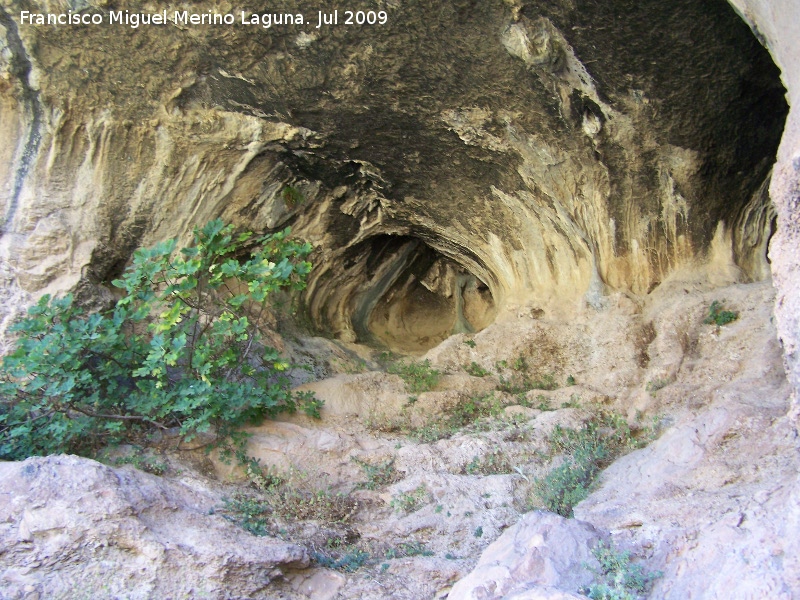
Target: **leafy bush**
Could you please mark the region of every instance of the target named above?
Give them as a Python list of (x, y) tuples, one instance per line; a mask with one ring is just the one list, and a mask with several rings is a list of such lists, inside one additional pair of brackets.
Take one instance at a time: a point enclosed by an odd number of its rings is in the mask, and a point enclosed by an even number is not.
[(506, 474), (514, 472), (514, 467), (507, 455), (498, 449), (481, 456), (476, 456), (462, 468), (464, 473), (470, 475), (483, 475)]
[[(535, 389), (546, 390), (553, 390), (559, 387), (553, 374), (532, 375), (526, 359), (523, 355), (519, 355), (509, 366), (508, 361), (504, 360), (495, 363), (495, 368), (499, 377), (499, 384), (497, 389), (513, 395), (523, 395), (529, 391)], [(502, 373), (510, 369), (511, 373), (507, 376)]]
[(597, 415), (577, 430), (563, 428), (557, 425), (554, 430), (550, 440), (553, 451), (564, 454), (565, 458), (563, 463), (535, 482), (536, 492), (546, 508), (565, 517), (571, 517), (574, 506), (588, 496), (599, 473), (615, 459), (629, 449), (639, 447), (643, 444), (634, 437), (631, 430), (622, 416), (613, 413)]
[(434, 553), (427, 548), (424, 543), (417, 541), (413, 541), (409, 542), (402, 542), (397, 545), (397, 547), (388, 549), (384, 555), (384, 559), (393, 559), (406, 557), (423, 556), (425, 557), (434, 556)]
[(469, 374), (476, 377), (484, 377), (489, 376), (490, 372), (483, 368), (477, 362), (473, 361), (468, 365), (464, 365), (464, 370)]
[(399, 512), (411, 513), (418, 509), (429, 501), (429, 495), (425, 485), (421, 485), (411, 491), (399, 494), (391, 499), (390, 506)]
[(400, 478), (394, 466), (394, 458), (391, 458), (384, 462), (374, 464), (367, 462), (353, 456), (352, 460), (362, 468), (367, 479), (360, 487), (369, 490), (375, 490), (395, 482)]
[(233, 498), (224, 500), (224, 506), (226, 513), (225, 518), (236, 524), (250, 533), (257, 536), (267, 536), (270, 532), (270, 522), (269, 517), (270, 511), (270, 507), (267, 502), (242, 494), (237, 494)]
[(718, 326), (722, 326), (732, 322), (738, 319), (738, 312), (727, 310), (725, 310), (722, 304), (715, 300), (710, 304), (708, 316), (703, 321), (704, 324), (713, 324)]
[(320, 566), (325, 568), (337, 570), (348, 573), (355, 572), (369, 562), (370, 557), (369, 553), (358, 548), (352, 548), (345, 552), (336, 553), (338, 557), (329, 552), (312, 552), (312, 559)]
[(136, 447), (131, 452), (116, 458), (112, 461), (114, 465), (120, 465), (129, 464), (138, 469), (145, 472), (160, 476), (164, 474), (168, 471), (168, 464), (147, 453), (141, 448)]
[[(329, 523), (343, 523), (350, 520), (358, 508), (357, 502), (348, 495), (332, 492), (329, 488), (321, 486), (319, 481), (312, 481), (307, 474), (294, 470), (279, 474), (263, 468), (256, 459), (248, 459), (246, 463), (246, 474), (251, 483), (260, 493), (257, 498), (248, 500), (255, 508), (246, 514), (250, 520), (256, 519), (268, 523), (270, 517), (291, 520), (314, 520)], [(240, 522), (239, 507), (235, 505), (228, 505), (234, 521)]]
[(12, 330), (20, 335), (15, 350), (4, 359), (0, 373), (0, 458), (9, 460), (60, 452), (89, 453), (104, 444), (135, 438), (145, 430), (176, 428), (187, 441), (204, 432), (215, 433), (221, 444), (243, 440), (235, 430), (247, 422), (298, 406), (282, 373), (290, 366), (274, 349), (261, 346), (259, 332), (270, 295), (281, 288), (303, 289), (311, 264), (304, 261), (312, 247), (289, 240), (289, 230), (256, 238), (252, 233), (237, 234), (218, 219), (194, 231), (194, 246), (177, 251), (175, 239), (135, 252), (132, 266), (114, 284), (124, 296), (110, 310), (86, 315), (70, 296), (59, 298), (44, 296)]
[(591, 600), (635, 600), (647, 591), (654, 579), (662, 576), (662, 572), (646, 573), (641, 565), (630, 562), (630, 552), (617, 550), (613, 544), (606, 545), (602, 541), (591, 551), (600, 564), (600, 570), (594, 573), (601, 578), (601, 582), (591, 585), (586, 592)]
[(429, 359), (419, 363), (413, 363), (397, 362), (389, 366), (388, 371), (390, 373), (399, 375), (405, 381), (406, 391), (412, 393), (419, 393), (428, 391), (432, 389), (438, 384), (440, 373), (438, 370), (432, 368)]
[(651, 396), (655, 396), (656, 392), (664, 388), (672, 383), (672, 379), (665, 378), (667, 379), (659, 379), (651, 380), (647, 382), (645, 387), (646, 391), (650, 393)]

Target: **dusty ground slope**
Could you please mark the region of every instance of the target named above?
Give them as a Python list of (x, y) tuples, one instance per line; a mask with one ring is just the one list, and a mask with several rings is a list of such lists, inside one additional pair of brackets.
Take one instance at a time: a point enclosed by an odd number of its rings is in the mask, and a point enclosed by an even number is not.
[[(410, 394), (398, 376), (375, 371), (343, 373), (306, 385), (327, 402), (320, 422), (300, 415), (254, 428), (249, 450), (266, 467), (289, 476), (298, 489), (319, 488), (343, 492), (356, 502), (352, 516), (344, 523), (267, 518), (267, 538), (238, 531), (243, 546), (295, 548), (274, 538), (303, 545), (318, 560), (342, 560), (365, 551), (369, 556), (357, 570), (288, 567), (291, 557), (270, 563), (271, 584), (212, 587), (207, 597), (304, 598), (569, 598), (592, 581), (590, 548), (606, 537), (640, 557), (649, 570), (663, 570), (650, 598), (788, 598), (800, 587), (797, 542), (800, 531), (795, 433), (786, 417), (789, 395), (771, 317), (773, 294), (769, 282), (714, 288), (700, 275), (672, 278), (640, 304), (624, 296), (611, 297), (605, 310), (583, 309), (570, 323), (552, 322), (521, 310), (473, 336), (455, 335), (426, 355), (445, 374), (434, 391)], [(556, 463), (548, 439), (556, 424), (574, 428), (599, 410), (616, 411), (644, 424), (658, 421), (659, 438), (620, 459), (602, 474), (600, 487), (575, 509), (575, 521), (530, 510), (539, 504), (532, 483)], [(95, 597), (117, 597), (74, 572), (72, 559), (40, 561), (43, 549), (64, 534), (64, 523), (56, 522), (21, 535), (31, 516), (17, 503), (3, 510), (6, 553), (0, 553), (2, 592), (6, 597), (50, 597), (46, 581), (58, 581), (62, 593), (91, 591)], [(216, 539), (225, 510), (221, 498), (236, 491), (217, 488), (226, 481), (241, 481), (241, 475), (217, 460), (166, 454), (174, 486), (209, 490), (190, 520), (213, 519), (208, 540)], [(140, 544), (127, 542), (122, 552), (117, 537), (109, 535), (101, 548), (80, 555), (79, 563), (131, 572), (136, 564), (143, 582), (157, 573), (162, 585), (182, 591), (193, 576), (203, 582), (204, 572), (170, 571)], [(439, 441), (419, 442), (402, 433), (412, 428), (425, 440), (426, 425), (491, 392), (501, 410)], [(494, 390), (522, 356), (532, 377), (553, 376), (557, 390), (531, 390), (522, 398)], [(209, 540), (203, 560), (249, 579), (254, 559)], [(317, 371), (356, 371), (365, 364), (355, 355), (317, 339)], [(140, 538), (173, 529), (170, 511), (146, 510)], [(713, 299), (738, 312), (739, 320), (719, 328), (702, 322)], [(387, 481), (365, 489), (368, 473), (358, 461), (375, 466), (394, 464)], [(138, 480), (125, 467), (114, 469), (120, 482), (108, 479), (106, 494)], [(66, 487), (39, 502), (69, 505), (76, 491)], [(74, 522), (69, 527), (74, 545), (98, 536)], [(467, 374), (463, 366), (474, 363), (489, 373), (481, 378)], [(134, 494), (126, 492), (135, 515), (142, 512)], [(6, 478), (17, 465), (0, 465)], [(207, 512), (214, 498), (216, 515)], [(292, 559), (301, 567), (305, 556)]]

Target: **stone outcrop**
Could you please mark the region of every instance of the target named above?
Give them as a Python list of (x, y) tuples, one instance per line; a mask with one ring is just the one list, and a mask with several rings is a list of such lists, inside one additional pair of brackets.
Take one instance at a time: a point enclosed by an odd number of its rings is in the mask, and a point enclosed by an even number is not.
[(159, 598), (176, 597), (252, 598), (269, 597), (264, 589), (287, 569), (306, 567), (310, 560), (306, 548), (277, 540), (251, 537), (213, 511), (222, 503), (218, 495), (190, 480), (185, 483), (170, 481), (129, 468), (112, 468), (87, 459), (70, 456), (54, 456), (0, 464), (0, 502), (2, 551), (0, 555), (0, 594), (4, 598), (57, 598), (94, 597)]
[[(654, 1), (614, 4), (558, 2), (542, 5), (495, 1), (482, 3), (388, 2), (388, 24), (373, 27), (253, 26), (39, 26), (21, 23), (19, 11), (52, 12), (72, 8), (107, 18), (109, 10), (145, 10), (141, 2), (4, 1), (0, 4), (2, 35), (0, 130), (5, 140), (0, 181), (4, 214), (3, 257), (13, 285), (32, 295), (80, 286), (86, 298), (104, 294), (102, 285), (118, 274), (137, 246), (174, 236), (185, 239), (192, 227), (217, 216), (263, 231), (290, 224), (318, 248), (304, 304), (313, 325), (344, 340), (381, 341), (406, 352), (430, 348), (452, 332), (481, 329), (507, 307), (526, 303), (555, 313), (585, 299), (598, 308), (609, 289), (644, 294), (677, 267), (716, 256), (746, 280), (763, 278), (768, 270), (765, 253), (774, 218), (764, 190), (784, 120), (785, 106), (775, 67), (748, 28), (725, 3), (683, 0), (677, 10)], [(205, 8), (223, 13), (234, 8), (220, 1)], [(287, 2), (281, 9), (296, 14), (303, 3)], [(259, 4), (245, 1), (237, 9), (258, 12)]]
[(795, 391), (793, 412), (796, 420), (800, 418), (800, 357), (800, 270), (798, 266), (798, 249), (800, 245), (800, 41), (794, 33), (800, 23), (800, 7), (789, 0), (766, 3), (749, 0), (731, 0), (731, 3), (749, 24), (758, 38), (769, 50), (781, 71), (781, 78), (787, 90), (787, 99), (792, 108), (788, 116), (778, 153), (770, 188), (770, 196), (777, 214), (777, 232), (770, 244), (770, 255), (773, 281), (778, 292), (775, 308), (779, 333), (784, 349), (787, 374)]
[(474, 570), (455, 585), (448, 596), (448, 600), (498, 600), (502, 598), (536, 598), (535, 592), (546, 598), (581, 598), (563, 590), (577, 590), (592, 583), (592, 575), (589, 569), (598, 567), (590, 551), (600, 540), (596, 531), (588, 524), (574, 520), (568, 520), (552, 513), (532, 512), (526, 515), (485, 550)]

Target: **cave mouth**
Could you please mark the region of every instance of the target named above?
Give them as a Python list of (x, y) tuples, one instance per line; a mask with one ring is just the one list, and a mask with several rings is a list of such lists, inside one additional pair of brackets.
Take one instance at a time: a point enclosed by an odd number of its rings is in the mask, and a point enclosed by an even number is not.
[(459, 333), (473, 333), (481, 330), (493, 322), (497, 312), (493, 295), (488, 285), (455, 260), (445, 256), (421, 240), (410, 236), (379, 235), (367, 240), (365, 274), (371, 285), (362, 293), (351, 319), (361, 342), (388, 348), (394, 352), (406, 354), (420, 354), (437, 345), (451, 335)]

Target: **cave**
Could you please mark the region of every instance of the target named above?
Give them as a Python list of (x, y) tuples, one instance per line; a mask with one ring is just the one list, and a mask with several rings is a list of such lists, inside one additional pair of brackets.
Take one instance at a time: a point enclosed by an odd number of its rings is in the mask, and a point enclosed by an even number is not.
[(496, 310), (491, 293), (487, 285), (455, 261), (440, 254), (420, 240), (404, 236), (376, 236), (364, 242), (365, 278), (371, 286), (354, 299), (353, 322), (360, 343), (376, 343), (400, 353), (421, 353), (433, 347), (451, 335), (458, 333), (476, 333), (492, 322)]
[[(280, 9), (308, 23), (270, 25), (110, 24), (109, 15), (152, 10), (143, 0), (1, 0), (0, 7), (0, 351), (8, 351), (17, 335), (9, 328), (40, 296), (72, 293), (86, 313), (114, 304), (113, 284), (139, 250), (170, 240), (188, 247), (194, 229), (217, 218), (260, 236), (285, 230), (312, 247), (309, 275), (290, 292), (277, 292), (260, 341), (276, 361), (271, 384), (294, 411), (248, 427), (239, 441), (248, 464), (230, 465), (206, 443), (208, 430), (187, 436), (148, 418), (108, 413), (100, 417), (142, 422), (141, 436), (106, 463), (64, 455), (0, 463), (10, 493), (0, 496), (6, 522), (0, 595), (54, 597), (81, 594), (236, 597), (359, 598), (575, 597), (594, 583), (586, 568), (609, 539), (654, 574), (652, 598), (774, 596), (800, 589), (797, 429), (800, 412), (800, 293), (798, 195), (800, 188), (800, 4), (795, 0), (380, 0), (381, 23), (314, 27), (316, 12), (300, 0), (285, 0)], [(567, 449), (584, 434), (607, 436), (588, 472), (603, 475), (572, 490), (587, 496), (557, 516), (529, 501), (554, 472), (563, 481), (584, 470)], [(20, 12), (67, 11), (98, 17), (105, 25), (37, 25), (22, 21)], [(260, 510), (262, 492), (275, 504), (239, 531), (231, 504), (220, 505), (221, 489), (237, 485), (248, 511)], [(166, 459), (164, 476), (136, 472), (150, 443)], [(351, 502), (329, 523), (307, 511)], [(236, 13), (260, 14), (264, 2), (239, 0)], [(301, 509), (267, 524), (284, 500)], [(221, 11), (231, 3), (192, 3), (196, 10)], [(728, 317), (714, 322), (714, 306)]]

